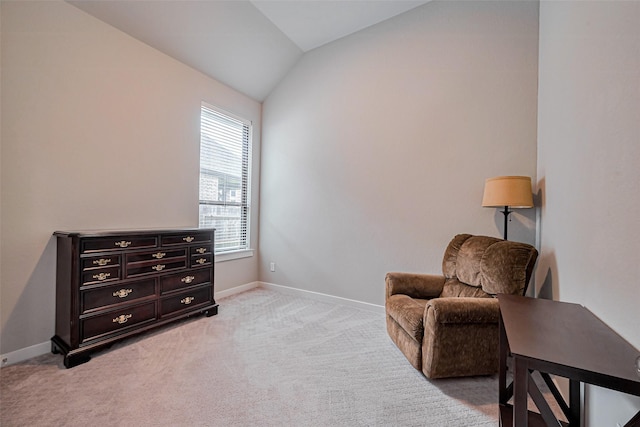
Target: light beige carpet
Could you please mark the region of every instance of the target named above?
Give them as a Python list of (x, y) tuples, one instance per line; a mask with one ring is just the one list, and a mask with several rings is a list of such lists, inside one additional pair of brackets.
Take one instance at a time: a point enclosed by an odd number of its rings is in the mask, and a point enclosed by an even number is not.
[(125, 341), (94, 355), (90, 362), (68, 370), (63, 367), (61, 355), (47, 355), (0, 369), (0, 422), (2, 426), (286, 426), (497, 426), (497, 377), (484, 377), (430, 381), (413, 369), (387, 336), (383, 315), (343, 305), (327, 303), (259, 288), (220, 300), (220, 314), (209, 318), (198, 317)]

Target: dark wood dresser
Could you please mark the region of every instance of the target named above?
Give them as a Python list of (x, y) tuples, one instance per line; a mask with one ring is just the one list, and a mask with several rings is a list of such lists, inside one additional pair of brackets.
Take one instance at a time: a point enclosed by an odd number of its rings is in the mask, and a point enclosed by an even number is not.
[(204, 313), (208, 316), (216, 315), (219, 307), (214, 298), (214, 229), (175, 229), (167, 230), (77, 232), (59, 231), (53, 233), (57, 238), (56, 314), (55, 335), (52, 339), (52, 352), (64, 354), (64, 365), (69, 368), (90, 360), (90, 353), (119, 340), (188, 316)]

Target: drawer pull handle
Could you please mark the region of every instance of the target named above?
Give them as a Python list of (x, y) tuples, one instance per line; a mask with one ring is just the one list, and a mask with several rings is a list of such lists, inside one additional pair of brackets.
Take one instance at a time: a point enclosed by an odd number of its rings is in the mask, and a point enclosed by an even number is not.
[(189, 296), (191, 297), (187, 297), (181, 300), (180, 302), (184, 304), (188, 305), (196, 298)]
[(196, 249), (196, 252), (200, 254), (203, 254), (207, 252), (207, 249), (205, 248), (200, 248)]
[(193, 276), (187, 276), (183, 278), (182, 277), (181, 281), (188, 284), (192, 282), (196, 278)]
[(123, 241), (115, 242), (115, 246), (122, 247), (120, 248), (125, 248), (129, 246), (133, 242), (129, 241), (121, 240)]
[(204, 258), (199, 258), (201, 259), (197, 259), (195, 262), (201, 265), (202, 265), (208, 261)]
[(92, 276), (93, 278), (101, 281), (105, 280), (111, 276), (111, 273), (100, 273)]
[(118, 291), (113, 293), (113, 297), (125, 298), (126, 297), (132, 292), (132, 289), (121, 289)]
[(186, 236), (188, 237), (184, 237), (183, 240), (184, 241), (188, 243), (191, 243), (194, 239), (195, 241), (195, 238), (191, 236)]
[(123, 314), (113, 319), (113, 323), (117, 323), (122, 324), (126, 323), (132, 316), (132, 314)]
[(94, 260), (93, 263), (94, 265), (103, 266), (104, 266), (110, 263), (111, 261), (111, 259), (104, 259), (102, 258), (98, 260)]
[(152, 257), (158, 259), (162, 259), (165, 255), (166, 257), (166, 253), (162, 252), (159, 252), (154, 254), (153, 253)]
[(162, 271), (166, 266), (167, 265), (159, 264), (158, 265), (152, 266), (152, 269), (156, 271)]

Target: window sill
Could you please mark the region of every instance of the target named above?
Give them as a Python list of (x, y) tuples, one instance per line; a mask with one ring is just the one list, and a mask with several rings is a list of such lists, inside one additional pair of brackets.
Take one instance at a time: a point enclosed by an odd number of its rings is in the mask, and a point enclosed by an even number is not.
[(215, 255), (215, 263), (229, 261), (244, 258), (253, 257), (254, 253), (254, 249), (248, 249), (244, 250), (232, 251), (220, 253)]

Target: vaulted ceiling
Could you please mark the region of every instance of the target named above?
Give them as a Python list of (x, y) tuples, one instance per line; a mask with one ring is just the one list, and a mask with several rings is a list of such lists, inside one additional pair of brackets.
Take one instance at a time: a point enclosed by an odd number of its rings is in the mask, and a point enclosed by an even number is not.
[(67, 0), (73, 5), (141, 41), (258, 101), (262, 102), (304, 53), (419, 6), (430, 0), (228, 0), (164, 0), (110, 0), (106, 1), (84, 0)]

